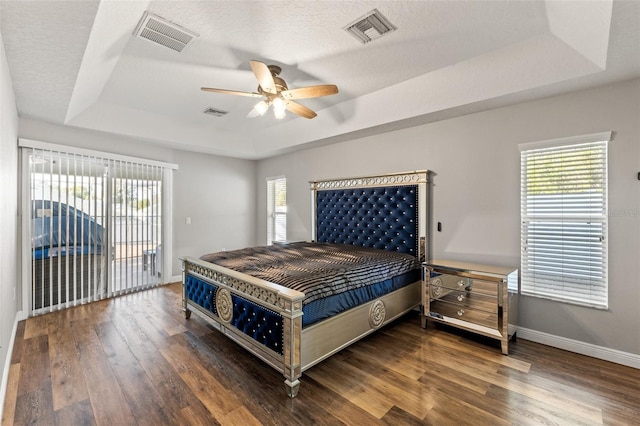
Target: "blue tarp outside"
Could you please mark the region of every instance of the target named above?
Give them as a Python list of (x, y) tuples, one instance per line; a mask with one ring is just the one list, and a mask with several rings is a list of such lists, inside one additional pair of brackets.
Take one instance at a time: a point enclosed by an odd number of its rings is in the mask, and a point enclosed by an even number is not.
[(101, 254), (103, 243), (106, 237), (104, 228), (100, 225), (87, 214), (64, 203), (53, 202), (46, 200), (34, 200), (32, 204), (31, 216), (32, 220), (32, 239), (33, 259), (38, 259), (76, 254)]

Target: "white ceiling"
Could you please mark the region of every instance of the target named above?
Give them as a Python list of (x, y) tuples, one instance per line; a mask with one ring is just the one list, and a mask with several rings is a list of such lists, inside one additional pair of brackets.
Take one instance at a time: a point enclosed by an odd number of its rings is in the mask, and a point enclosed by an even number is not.
[[(123, 0), (29, 1), (1, 1), (0, 6), (1, 27), (20, 117), (119, 134), (187, 150), (256, 159), (304, 147), (344, 140), (606, 83), (640, 77), (640, 0), (432, 1), (127, 1)], [(271, 114), (256, 118), (246, 118), (257, 99), (199, 91), (202, 86), (253, 92), (258, 87), (248, 62), (253, 59), (282, 66), (282, 76), (291, 88), (320, 84), (336, 84), (340, 91), (338, 95), (299, 101), (319, 113), (312, 121), (289, 114), (284, 120), (275, 120)], [(145, 10), (200, 34), (182, 54), (131, 35)], [(399, 29), (363, 46), (342, 28), (376, 7)], [(221, 118), (202, 114), (209, 106), (230, 112)]]

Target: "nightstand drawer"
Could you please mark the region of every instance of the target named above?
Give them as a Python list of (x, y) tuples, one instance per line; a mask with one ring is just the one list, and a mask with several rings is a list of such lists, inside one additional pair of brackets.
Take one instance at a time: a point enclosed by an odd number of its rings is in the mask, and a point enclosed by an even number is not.
[(499, 283), (478, 279), (448, 274), (432, 274), (430, 281), (430, 286), (439, 286), (454, 290), (462, 290), (473, 291), (496, 297), (498, 292)]
[(498, 318), (497, 313), (492, 313), (455, 304), (440, 300), (432, 300), (430, 303), (430, 315), (436, 317), (439, 315), (446, 317), (453, 318), (475, 324), (494, 329), (498, 327)]
[(431, 304), (438, 300), (458, 305), (462, 307), (485, 311), (489, 313), (496, 314), (498, 313), (498, 302), (496, 296), (491, 296), (473, 291), (464, 291), (452, 290), (436, 286), (430, 286), (431, 298)]

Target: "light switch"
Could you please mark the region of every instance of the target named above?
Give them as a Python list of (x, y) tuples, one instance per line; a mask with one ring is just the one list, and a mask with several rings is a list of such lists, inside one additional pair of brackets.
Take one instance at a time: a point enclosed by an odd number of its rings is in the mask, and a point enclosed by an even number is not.
[(186, 225), (190, 225), (191, 223), (191, 217), (185, 217), (185, 223)]

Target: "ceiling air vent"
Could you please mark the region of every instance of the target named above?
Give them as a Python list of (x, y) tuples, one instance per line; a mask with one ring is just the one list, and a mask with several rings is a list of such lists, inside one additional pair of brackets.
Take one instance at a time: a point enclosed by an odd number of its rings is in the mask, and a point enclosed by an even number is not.
[(144, 12), (135, 30), (134, 35), (179, 52), (182, 52), (199, 34), (188, 30), (149, 12)]
[(397, 29), (397, 27), (390, 23), (388, 19), (381, 14), (377, 9), (373, 9), (362, 17), (343, 28), (357, 38), (361, 43), (365, 44), (371, 41), (379, 38), (385, 34), (393, 31)]
[(227, 112), (229, 111), (225, 111), (217, 109), (212, 107), (209, 107), (203, 111), (206, 114), (212, 115), (217, 117), (221, 117), (229, 113)]

